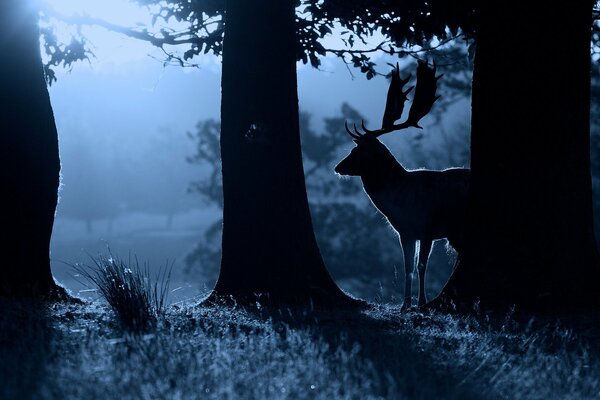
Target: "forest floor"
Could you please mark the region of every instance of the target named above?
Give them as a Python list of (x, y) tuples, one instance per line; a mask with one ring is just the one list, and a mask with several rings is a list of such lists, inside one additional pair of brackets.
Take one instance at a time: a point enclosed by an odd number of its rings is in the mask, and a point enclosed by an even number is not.
[(77, 304), (41, 305), (0, 301), (0, 399), (309, 399), (587, 399), (600, 398), (600, 318), (572, 317), (568, 321), (524, 319), (515, 315), (495, 316), (483, 315), (457, 316), (434, 312), (400, 312), (396, 306), (376, 305), (364, 311), (336, 310), (316, 312), (233, 307), (197, 307), (181, 304), (170, 307), (166, 316), (157, 327), (141, 334), (129, 333), (120, 327), (112, 311), (100, 301)]

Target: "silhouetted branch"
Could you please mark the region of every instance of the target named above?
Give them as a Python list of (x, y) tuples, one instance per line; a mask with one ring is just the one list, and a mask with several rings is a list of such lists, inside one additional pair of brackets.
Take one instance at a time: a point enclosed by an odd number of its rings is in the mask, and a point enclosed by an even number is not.
[[(350, 48), (346, 49), (339, 49), (325, 48), (325, 52), (331, 53), (342, 58), (346, 54), (367, 54), (379, 51), (391, 55), (396, 54), (400, 56), (407, 55), (416, 55), (433, 51), (439, 49), (455, 40), (456, 40), (464, 36), (463, 34), (458, 34), (458, 35), (450, 37), (440, 41), (436, 46), (422, 47), (418, 49), (399, 49), (394, 47), (391, 42), (386, 40), (371, 48), (365, 49), (354, 49)], [(388, 46), (387, 49), (383, 46)]]
[(198, 36), (191, 36), (185, 37), (188, 33), (180, 33), (176, 34), (170, 33), (166, 33), (166, 31), (161, 31), (162, 36), (157, 36), (149, 32), (145, 29), (141, 30), (120, 26), (101, 19), (84, 15), (79, 15), (69, 16), (57, 14), (52, 16), (60, 20), (70, 24), (77, 25), (99, 26), (111, 31), (123, 34), (130, 37), (146, 41), (157, 47), (161, 47), (165, 45), (200, 44), (203, 42)]

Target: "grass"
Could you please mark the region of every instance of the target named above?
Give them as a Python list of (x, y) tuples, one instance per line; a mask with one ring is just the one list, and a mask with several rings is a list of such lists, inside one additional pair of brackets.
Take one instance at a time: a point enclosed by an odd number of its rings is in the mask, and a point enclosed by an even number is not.
[(591, 399), (600, 397), (600, 316), (572, 316), (567, 320), (535, 320), (512, 314), (500, 316), (479, 314), (461, 316), (432, 312), (400, 312), (397, 305), (377, 304), (366, 310), (339, 310), (318, 311), (213, 305), (209, 307), (186, 305), (166, 306), (169, 275), (165, 268), (152, 281), (148, 267), (114, 258), (110, 254), (93, 258), (92, 266), (78, 266), (78, 271), (97, 287), (103, 300), (78, 304), (52, 304), (0, 300), (0, 399), (7, 399), (324, 399)]
[(147, 264), (141, 265), (135, 256), (133, 263), (130, 256), (127, 262), (118, 257), (114, 257), (109, 248), (108, 255), (99, 255), (91, 258), (93, 265), (74, 265), (75, 270), (97, 288), (101, 296), (108, 304), (117, 316), (123, 326), (133, 330), (146, 330), (154, 326), (165, 315), (171, 271), (170, 267), (160, 268), (155, 280), (150, 277), (150, 269)]
[[(597, 338), (598, 329), (569, 328), (551, 321), (520, 322), (513, 316), (490, 318), (483, 316), (462, 317), (436, 313), (399, 313), (397, 307), (381, 305), (362, 312), (340, 310), (317, 314), (279, 310), (178, 306), (170, 307), (162, 323), (144, 333), (132, 333), (114, 320), (107, 306), (97, 302), (80, 305), (55, 305), (51, 307), (3, 302), (0, 317), (1, 382), (0, 399), (106, 399), (388, 399), (590, 399), (600, 397), (600, 357)], [(597, 320), (590, 320), (581, 326), (598, 326)]]

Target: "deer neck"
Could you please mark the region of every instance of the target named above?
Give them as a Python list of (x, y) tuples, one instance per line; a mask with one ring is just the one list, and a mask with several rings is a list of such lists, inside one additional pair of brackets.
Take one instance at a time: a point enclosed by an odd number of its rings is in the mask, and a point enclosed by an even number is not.
[(379, 160), (379, 162), (371, 167), (368, 171), (361, 176), (364, 188), (368, 195), (374, 200), (377, 196), (394, 189), (403, 181), (408, 172), (398, 161), (393, 158), (388, 158), (386, 157)]

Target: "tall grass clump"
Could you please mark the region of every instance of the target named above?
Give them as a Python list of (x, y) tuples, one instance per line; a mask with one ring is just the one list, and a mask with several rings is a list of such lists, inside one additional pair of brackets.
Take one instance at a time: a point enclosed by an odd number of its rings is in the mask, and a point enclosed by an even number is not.
[(109, 250), (108, 255), (90, 256), (93, 265), (75, 265), (76, 271), (98, 288), (99, 295), (105, 299), (124, 327), (134, 330), (144, 330), (156, 326), (156, 323), (164, 317), (166, 311), (171, 269), (168, 265), (160, 269), (156, 275), (155, 279), (151, 279), (149, 266), (146, 262), (141, 266), (136, 256), (132, 262), (131, 257), (126, 261), (118, 257), (114, 257)]

